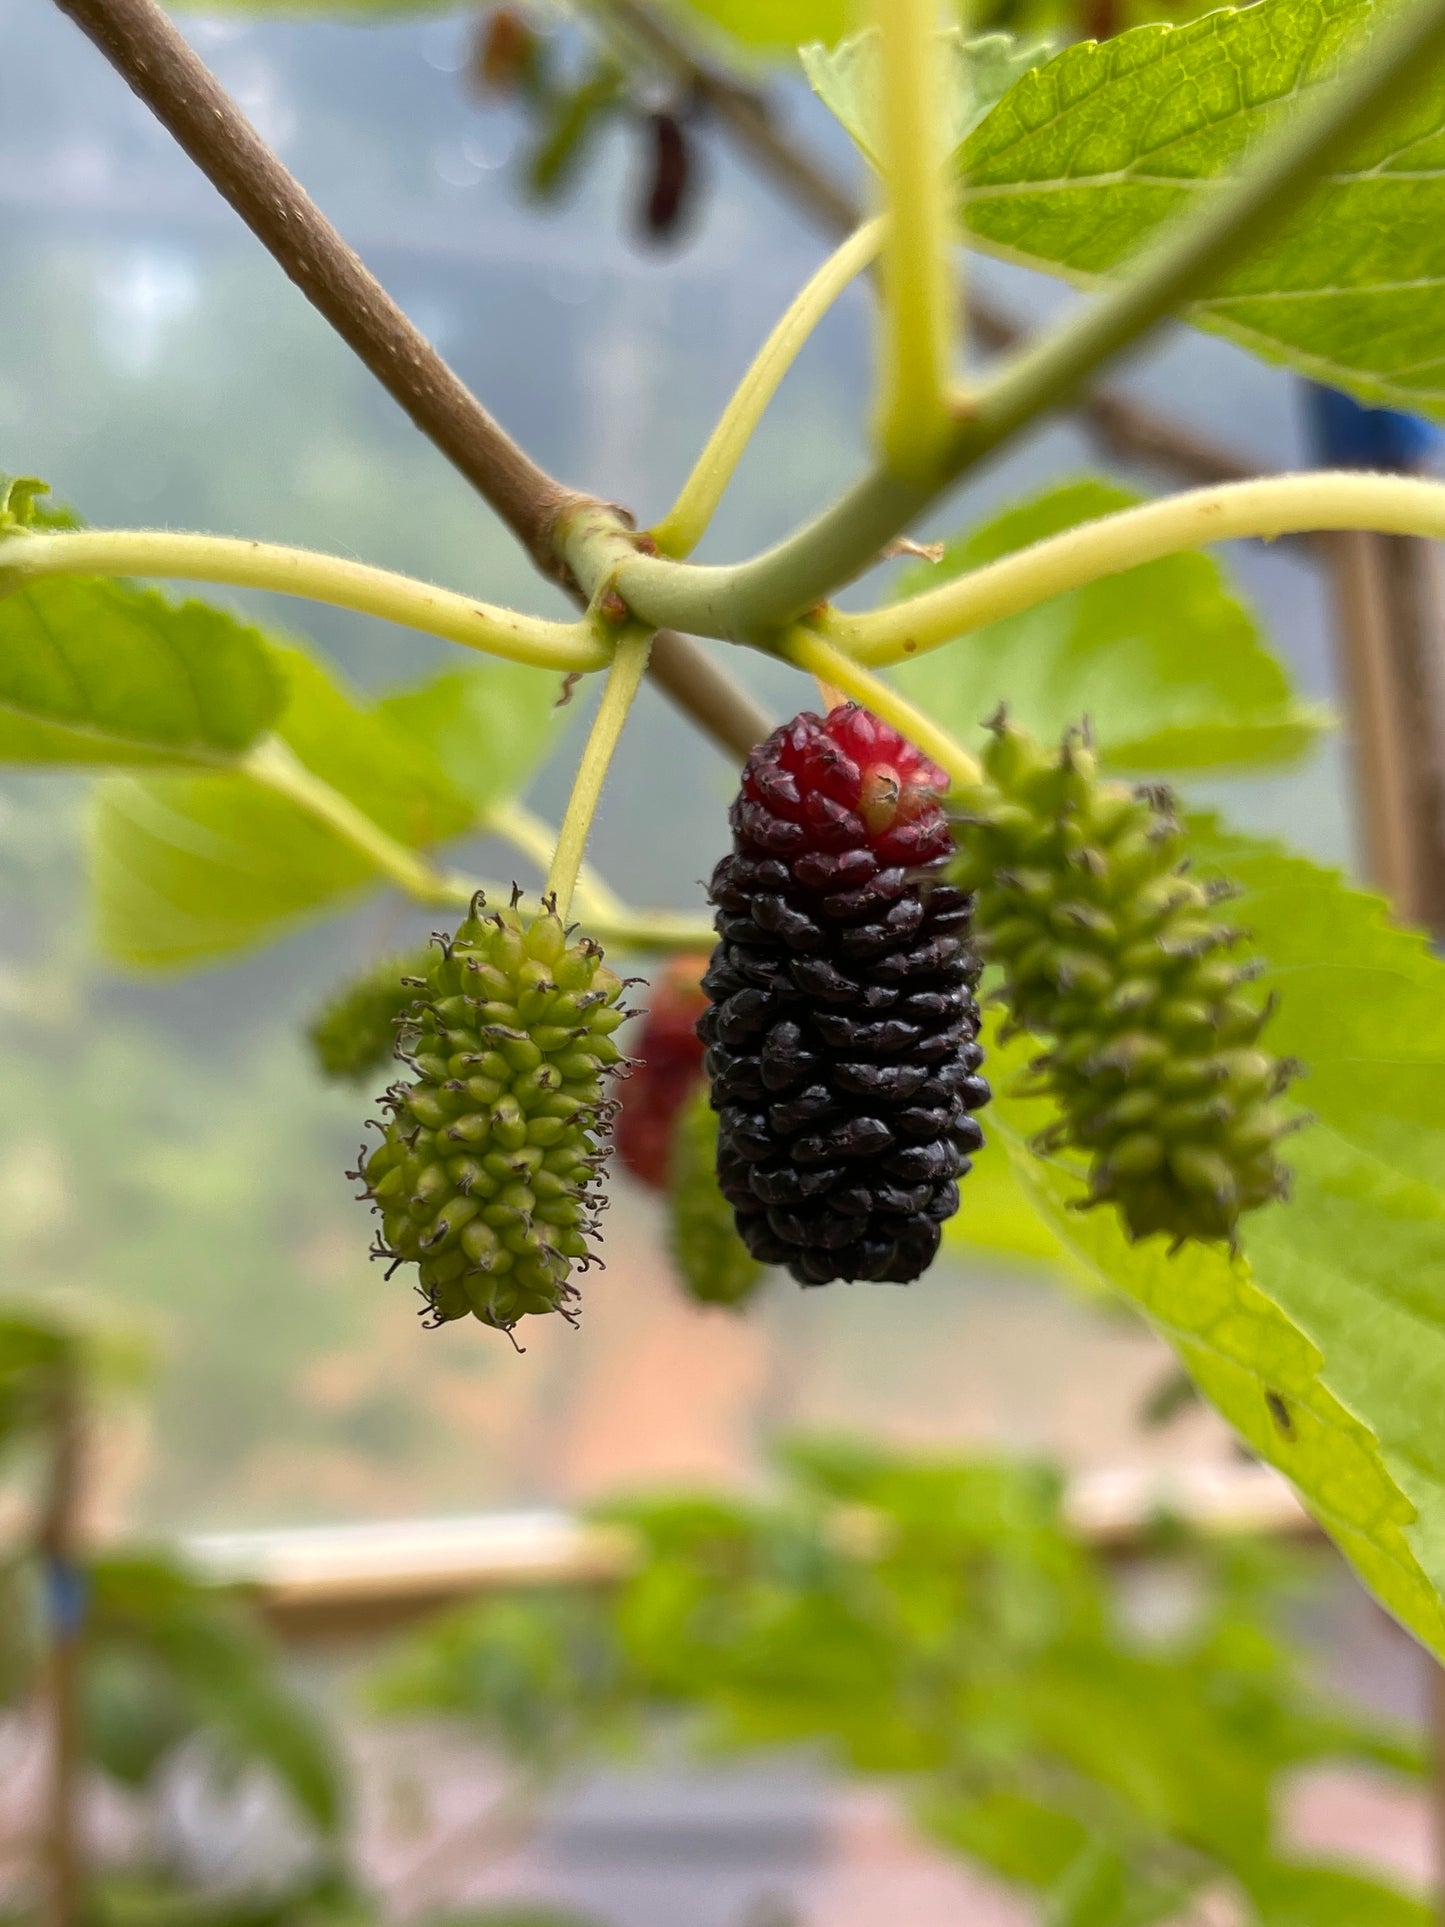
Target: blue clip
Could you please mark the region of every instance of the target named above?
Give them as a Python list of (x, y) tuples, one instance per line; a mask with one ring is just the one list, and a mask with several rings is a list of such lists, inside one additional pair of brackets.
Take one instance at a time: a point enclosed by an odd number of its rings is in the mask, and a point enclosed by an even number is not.
[(1382, 408), (1368, 408), (1339, 390), (1312, 383), (1307, 384), (1310, 414), (1310, 436), (1316, 460), (1323, 466), (1390, 471), (1411, 471), (1420, 468), (1440, 449), (1442, 431), (1433, 423), (1413, 415)]
[(46, 1620), (52, 1637), (64, 1641), (77, 1637), (83, 1628), (88, 1614), (90, 1594), (90, 1575), (85, 1569), (64, 1560), (51, 1559), (46, 1562), (44, 1583)]

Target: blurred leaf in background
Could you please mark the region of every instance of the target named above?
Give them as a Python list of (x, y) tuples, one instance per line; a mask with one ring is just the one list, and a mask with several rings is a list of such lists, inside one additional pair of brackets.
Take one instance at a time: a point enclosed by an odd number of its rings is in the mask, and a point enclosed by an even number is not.
[(1425, 1765), (1409, 1736), (1322, 1699), (1302, 1678), (1279, 1620), (1306, 1567), (1280, 1549), (1207, 1543), (1163, 1524), (1154, 1551), (1184, 1579), (1188, 1610), (1169, 1624), (1133, 1620), (1099, 1559), (1065, 1525), (1057, 1475), (1028, 1462), (913, 1460), (855, 1441), (808, 1441), (787, 1450), (781, 1496), (758, 1502), (709, 1495), (618, 1504), (602, 1515), (634, 1535), (637, 1566), (612, 1595), (513, 1596), (454, 1613), (417, 1637), (376, 1679), (373, 1703), (390, 1714), (446, 1714), (522, 1761), (560, 1766), (654, 1730), (661, 1715), (684, 1716), (705, 1753), (814, 1746), (849, 1771), (890, 1777), (926, 1835), (1038, 1894), (1050, 1918), (1115, 1926), (1163, 1919), (1222, 1883), (1249, 1900), (1251, 1920), (1275, 1922), (1283, 1895), (1312, 1893), (1318, 1917), (1426, 1923), (1420, 1903), (1357, 1872), (1301, 1863), (1282, 1851), (1276, 1828), (1284, 1776), (1312, 1761), (1344, 1760), (1411, 1777)]

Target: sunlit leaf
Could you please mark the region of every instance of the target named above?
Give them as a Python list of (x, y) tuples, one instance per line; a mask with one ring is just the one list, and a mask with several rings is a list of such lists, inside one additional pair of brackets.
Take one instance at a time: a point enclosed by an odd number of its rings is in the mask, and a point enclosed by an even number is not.
[[(1255, 145), (1314, 88), (1363, 56), (1365, 32), (1389, 10), (1370, 0), (1262, 0), (1256, 6), (1214, 12), (1185, 26), (1143, 25), (1105, 42), (1076, 44), (1022, 78), (967, 140), (958, 159), (962, 213), (974, 242), (1008, 258), (1085, 281), (1116, 272), (1170, 221), (1197, 209), (1242, 169)], [(1284, 230), (1250, 253), (1209, 297), (1190, 305), (1189, 320), (1371, 401), (1445, 413), (1445, 175), (1439, 158), (1445, 125), (1445, 77), (1438, 77), (1389, 123), (1330, 166), (1327, 180)]]
[[(1046, 741), (1090, 718), (1108, 764), (1120, 770), (1181, 770), (1282, 762), (1306, 749), (1322, 725), (1321, 713), (1295, 699), (1286, 673), (1212, 557), (1190, 551), (1099, 579), (903, 665), (894, 672), (901, 685), (946, 727), (967, 737), (1005, 701), (1011, 717)], [(1109, 481), (1084, 478), (1055, 486), (952, 542), (939, 564), (919, 563), (901, 577), (898, 595), (913, 594), (1077, 524), (1134, 504), (1141, 498)]]
[(993, 1113), (994, 1132), (1006, 1135), (1020, 1173), (1064, 1242), (1137, 1301), (1170, 1340), (1204, 1391), (1259, 1454), (1286, 1473), (1377, 1594), (1425, 1641), (1438, 1649), (1445, 1632), (1438, 1595), (1445, 1582), (1445, 1441), (1439, 1426), (1439, 1386), (1445, 1382), (1445, 1007), (1445, 970), (1415, 934), (1388, 925), (1380, 902), (1306, 860), (1203, 822), (1196, 827), (1196, 862), (1234, 878), (1242, 889), (1238, 912), (1268, 965), (1263, 981), (1278, 997), (1270, 1045), (1299, 1056), (1308, 1073), (1298, 1090), (1316, 1120), (1290, 1144), (1294, 1200), (1251, 1215), (1243, 1227), (1246, 1258), (1193, 1248), (1169, 1259), (1160, 1240), (1130, 1248), (1107, 1211), (1080, 1214), (1068, 1207), (1079, 1194), (1073, 1174), (1024, 1151), (1031, 1107), (1005, 1095)]

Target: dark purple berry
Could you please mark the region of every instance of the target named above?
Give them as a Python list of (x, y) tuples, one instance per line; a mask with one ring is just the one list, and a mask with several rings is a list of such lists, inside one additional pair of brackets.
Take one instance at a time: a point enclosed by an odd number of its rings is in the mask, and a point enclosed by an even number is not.
[(974, 992), (980, 967), (968, 940), (972, 899), (942, 878), (953, 847), (940, 799), (946, 776), (879, 718), (851, 703), (823, 718), (803, 713), (752, 752), (731, 815), (734, 850), (718, 864), (710, 886), (720, 940), (702, 985), (710, 1004), (698, 1026), (719, 1121), (718, 1178), (747, 1248), (761, 1262), (784, 1265), (805, 1285), (849, 1279), (908, 1283), (930, 1265), (982, 1135), (971, 1113), (987, 1101)]

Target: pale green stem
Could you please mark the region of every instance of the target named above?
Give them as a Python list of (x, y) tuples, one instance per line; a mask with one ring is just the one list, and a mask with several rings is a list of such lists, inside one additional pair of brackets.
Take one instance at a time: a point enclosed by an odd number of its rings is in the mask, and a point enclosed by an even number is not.
[(611, 648), (586, 621), (564, 623), (524, 615), (398, 574), (336, 556), (244, 539), (164, 531), (78, 530), (0, 536), (0, 594), (35, 580), (58, 576), (145, 577), (204, 581), (273, 591), (364, 613), (519, 663), (567, 673), (605, 668)]
[(652, 642), (652, 632), (634, 628), (619, 640), (599, 706), (580, 762), (548, 874), (546, 894), (554, 900), (557, 914), (566, 921), (582, 864), (586, 842), (615, 748), (645, 672)]
[[(332, 831), (414, 901), (439, 908), (466, 907), (479, 889), (489, 901), (505, 904), (512, 898), (511, 886), (497, 882), (481, 881), (435, 867), (426, 858), (392, 838), (343, 795), (304, 766), (280, 739), (270, 738), (252, 748), (233, 768), (278, 794)], [(635, 910), (623, 904), (604, 888), (604, 898), (588, 914), (589, 933), (613, 949), (638, 951), (707, 949), (713, 941), (712, 925), (706, 918), (667, 911)], [(542, 909), (540, 897), (523, 895), (518, 904), (525, 914), (538, 915)]]
[(909, 599), (856, 617), (832, 611), (819, 620), (818, 629), (860, 663), (878, 667), (910, 658), (1067, 591), (1172, 554), (1229, 539), (1355, 528), (1418, 537), (1445, 538), (1445, 483), (1416, 477), (1345, 471), (1322, 471), (1279, 475), (1197, 489), (1123, 510), (1062, 532)]
[(900, 693), (814, 631), (802, 627), (789, 632), (780, 651), (802, 669), (838, 689), (897, 729), (907, 740), (938, 764), (955, 784), (970, 784), (979, 781), (982, 773), (979, 763), (956, 739)]
[(1445, 52), (1445, 0), (1416, 0), (1388, 10), (1372, 45), (1275, 137), (1241, 177), (1219, 187), (1196, 213), (1176, 227), (1122, 280), (1008, 363), (982, 388), (955, 425), (943, 476), (927, 484), (879, 471), (864, 478), (823, 514), (766, 553), (733, 567), (679, 567), (656, 558), (601, 551), (596, 558), (639, 621), (738, 640), (766, 640), (868, 568), (936, 499), (943, 487), (1033, 418), (1070, 400), (1094, 374), (1168, 314), (1218, 285), (1224, 274), (1300, 206), (1319, 177), (1390, 112), (1402, 111)]
[(465, 879), (441, 871), (423, 856), (392, 837), (351, 800), (305, 766), (282, 740), (271, 736), (250, 748), (234, 767), (240, 773), (287, 799), (315, 820), (327, 826), (409, 896), (422, 903), (441, 906), (467, 902), (471, 891)]
[(947, 402), (958, 293), (950, 256), (952, 222), (942, 134), (937, 0), (872, 0), (879, 38), (878, 150), (889, 216), (882, 258), (876, 434), (884, 466), (897, 477), (924, 485), (937, 481), (953, 426)]
[[(554, 828), (520, 803), (510, 801), (493, 806), (486, 814), (486, 826), (532, 860), (544, 874), (550, 869), (558, 838)], [(618, 919), (627, 915), (624, 903), (592, 866), (584, 862), (580, 868), (577, 884), (577, 899), (586, 917), (596, 915)]]
[(859, 229), (832, 254), (807, 283), (774, 328), (733, 395), (671, 509), (649, 532), (663, 555), (680, 558), (690, 554), (705, 531), (765, 411), (800, 350), (842, 292), (878, 253), (886, 223), (878, 219)]

